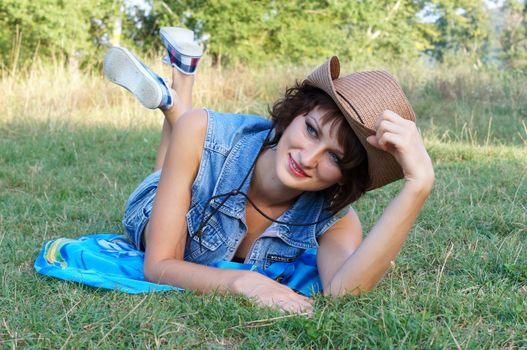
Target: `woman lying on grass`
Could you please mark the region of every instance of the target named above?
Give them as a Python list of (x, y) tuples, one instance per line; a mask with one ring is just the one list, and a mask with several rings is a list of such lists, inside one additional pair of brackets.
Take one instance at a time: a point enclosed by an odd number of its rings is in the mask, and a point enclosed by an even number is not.
[[(334, 56), (311, 74), (304, 82), (290, 89), (270, 110), (271, 120), (251, 115), (224, 114), (203, 109), (191, 109), (195, 68), (202, 51), (193, 41), (193, 32), (184, 29), (169, 27), (161, 29), (161, 37), (168, 51), (173, 70), (171, 87), (127, 50), (119, 47), (111, 48), (105, 58), (103, 71), (110, 80), (128, 89), (148, 108), (159, 108), (165, 117), (154, 173), (148, 176), (129, 197), (123, 222), (129, 237), (139, 249), (145, 249), (144, 275), (147, 280), (202, 292), (221, 291), (245, 295), (264, 305), (275, 306), (290, 312), (311, 312), (311, 300), (283, 285), (256, 272), (215, 268), (206, 265), (218, 261), (234, 261), (250, 263), (265, 269), (275, 262), (291, 262), (309, 248), (317, 248), (317, 263), (324, 294), (336, 296), (371, 290), (382, 277), (398, 253), (430, 192), (434, 181), (433, 167), (414, 122), (415, 115), (398, 83), (388, 73), (380, 71), (356, 73), (339, 79), (339, 60)], [(364, 193), (404, 177), (405, 184), (363, 241), (360, 219), (350, 205)]]

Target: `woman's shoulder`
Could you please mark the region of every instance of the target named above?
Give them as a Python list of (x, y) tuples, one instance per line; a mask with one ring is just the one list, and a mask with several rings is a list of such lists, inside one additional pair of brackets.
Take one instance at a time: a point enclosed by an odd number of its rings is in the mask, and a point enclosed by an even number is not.
[(174, 126), (176, 132), (181, 136), (187, 137), (191, 138), (196, 141), (202, 141), (205, 137), (208, 122), (207, 119), (207, 112), (203, 109), (194, 109), (186, 112), (178, 118)]
[(272, 124), (271, 121), (260, 116), (247, 114), (224, 113), (206, 110), (207, 116), (208, 117), (206, 142), (227, 147), (231, 146), (243, 137), (250, 135), (259, 133), (266, 130), (269, 130)]
[(241, 128), (239, 127), (250, 129), (250, 128), (261, 129), (267, 129), (271, 126), (271, 121), (261, 116), (250, 114), (242, 114), (232, 113), (218, 112), (210, 110), (206, 110), (207, 116), (208, 114), (209, 123), (216, 123), (220, 124), (225, 127), (233, 126), (231, 127)]
[(194, 132), (205, 131), (208, 123), (208, 119), (206, 110), (202, 109), (195, 109), (186, 112), (179, 117), (175, 123), (175, 127), (190, 132)]
[(185, 137), (189, 137), (208, 148), (212, 148), (217, 150), (222, 148), (229, 149), (243, 137), (253, 135), (269, 129), (272, 125), (271, 121), (256, 115), (227, 113), (223, 113), (212, 111), (205, 109), (194, 109), (183, 114), (176, 122), (175, 127), (179, 133), (184, 133)]

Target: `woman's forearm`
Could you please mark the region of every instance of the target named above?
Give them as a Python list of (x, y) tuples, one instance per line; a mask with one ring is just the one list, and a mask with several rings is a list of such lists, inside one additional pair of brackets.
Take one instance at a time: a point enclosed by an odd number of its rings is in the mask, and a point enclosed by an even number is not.
[(407, 181), (401, 191), (388, 206), (378, 221), (358, 248), (345, 262), (332, 279), (324, 291), (328, 295), (358, 294), (362, 291), (372, 289), (383, 276), (399, 252), (410, 230), (425, 202), (431, 190), (433, 179), (425, 183), (418, 184)]
[(145, 277), (152, 282), (168, 284), (203, 293), (211, 292), (230, 293), (243, 295), (252, 299), (258, 304), (273, 307), (277, 307), (287, 312), (312, 312), (312, 306), (309, 298), (298, 294), (288, 287), (277, 282), (255, 271), (222, 269), (197, 264), (174, 259), (168, 259), (151, 264), (145, 265)]
[(175, 259), (168, 259), (154, 263), (149, 266), (145, 264), (145, 278), (152, 282), (162, 284), (167, 284), (190, 290), (193, 290), (205, 293), (217, 291), (222, 292), (238, 293), (236, 282), (246, 271), (215, 268), (208, 266)]

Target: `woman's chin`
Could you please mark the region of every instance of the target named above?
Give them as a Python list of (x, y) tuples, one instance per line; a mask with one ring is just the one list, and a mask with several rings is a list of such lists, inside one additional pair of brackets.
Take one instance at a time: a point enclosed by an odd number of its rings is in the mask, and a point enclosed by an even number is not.
[(313, 184), (310, 182), (308, 177), (304, 177), (298, 176), (287, 171), (282, 172), (278, 172), (278, 178), (284, 187), (294, 190), (302, 192), (309, 191), (318, 191), (320, 188), (313, 188)]
[(284, 169), (284, 171), (278, 171), (277, 173), (277, 177), (281, 184), (285, 187), (292, 189), (301, 190), (303, 191), (302, 187), (306, 187), (302, 185), (303, 181), (299, 178), (290, 173)]

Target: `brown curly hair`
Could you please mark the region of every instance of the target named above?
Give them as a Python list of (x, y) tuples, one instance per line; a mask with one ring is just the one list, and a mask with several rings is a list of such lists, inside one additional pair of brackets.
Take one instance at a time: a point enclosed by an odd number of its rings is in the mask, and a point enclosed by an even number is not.
[(287, 88), (284, 97), (277, 101), (269, 111), (275, 131), (273, 136), (268, 143), (271, 147), (277, 144), (285, 130), (295, 117), (307, 113), (317, 107), (326, 112), (322, 118), (322, 124), (331, 123), (331, 128), (338, 128), (336, 135), (338, 142), (344, 148), (344, 158), (338, 163), (343, 176), (342, 184), (338, 183), (323, 191), (329, 203), (329, 211), (335, 213), (358, 199), (364, 194), (370, 183), (366, 151), (351, 128), (340, 110), (328, 94), (320, 89), (312, 86), (305, 82), (301, 83), (297, 82), (293, 87)]

